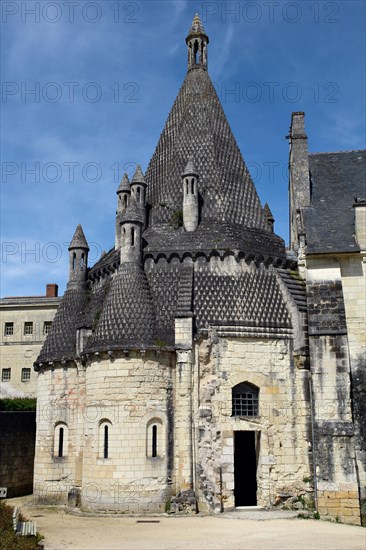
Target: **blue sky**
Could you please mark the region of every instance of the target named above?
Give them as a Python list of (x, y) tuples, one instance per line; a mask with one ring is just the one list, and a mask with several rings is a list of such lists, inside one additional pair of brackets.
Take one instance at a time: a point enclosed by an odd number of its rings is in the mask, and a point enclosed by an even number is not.
[(117, 185), (124, 171), (132, 175), (137, 162), (145, 171), (186, 72), (186, 35), (195, 12), (199, 13), (209, 38), (209, 71), (239, 146), (251, 172), (263, 205), (267, 200), (276, 219), (275, 230), (288, 242), (288, 212), (287, 185), (288, 143), (286, 139), (292, 111), (305, 111), (310, 152), (361, 149), (365, 147), (365, 3), (361, 1), (234, 2), (158, 1), (10, 1), (2, 0), (2, 68), (1, 225), (2, 243), (0, 296), (43, 294), (46, 283), (57, 282), (63, 294), (68, 275), (68, 244), (78, 223), (82, 225), (91, 248), (90, 259), (93, 264), (103, 251), (113, 247)]

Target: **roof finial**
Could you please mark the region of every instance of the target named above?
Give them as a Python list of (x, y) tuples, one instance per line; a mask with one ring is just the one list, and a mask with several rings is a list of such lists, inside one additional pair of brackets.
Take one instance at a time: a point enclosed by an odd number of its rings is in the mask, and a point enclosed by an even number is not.
[(207, 70), (207, 44), (209, 43), (209, 39), (206, 34), (198, 14), (197, 12), (193, 19), (190, 29), (186, 38), (186, 43), (188, 46), (188, 69), (197, 68), (203, 68)]

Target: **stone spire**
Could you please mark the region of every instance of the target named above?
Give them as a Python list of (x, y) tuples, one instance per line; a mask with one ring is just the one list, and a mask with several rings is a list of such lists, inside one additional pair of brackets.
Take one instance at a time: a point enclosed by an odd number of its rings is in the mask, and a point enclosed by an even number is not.
[(68, 249), (69, 251), (69, 277), (68, 288), (79, 288), (84, 286), (87, 278), (87, 263), (89, 248), (81, 225), (79, 224), (77, 227)]
[(206, 34), (198, 14), (196, 13), (194, 17), (188, 34), (186, 38), (186, 43), (188, 46), (188, 70), (201, 67), (202, 68), (207, 69), (207, 44), (209, 43), (209, 39)]
[(263, 211), (264, 216), (267, 220), (269, 229), (272, 231), (270, 232), (274, 232), (274, 220), (275, 222), (273, 215), (267, 202), (266, 203), (263, 209)]

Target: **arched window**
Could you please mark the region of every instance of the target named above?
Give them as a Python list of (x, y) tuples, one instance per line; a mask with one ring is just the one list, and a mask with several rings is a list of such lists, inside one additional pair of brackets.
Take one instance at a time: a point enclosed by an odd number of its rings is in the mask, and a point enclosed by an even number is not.
[(110, 441), (111, 423), (108, 419), (103, 419), (99, 424), (99, 453), (98, 451), (99, 458), (106, 459), (110, 458)]
[(54, 457), (58, 458), (62, 458), (67, 456), (68, 442), (68, 429), (67, 424), (61, 422), (56, 424), (54, 432)]
[(259, 388), (249, 383), (246, 382), (238, 384), (232, 388), (232, 416), (258, 416), (259, 404)]
[(191, 193), (194, 194), (194, 185), (195, 181), (193, 177), (191, 180)]
[(187, 178), (185, 179), (186, 187), (186, 194), (190, 193), (189, 192), (189, 182)]
[(197, 61), (197, 55), (199, 47), (198, 45), (198, 41), (196, 40), (195, 39), (193, 52), (194, 56), (194, 62), (196, 65)]
[(141, 191), (140, 187), (137, 187), (136, 196), (137, 202), (141, 202)]
[(84, 266), (85, 259), (85, 255), (86, 254), (82, 253), (80, 263), (80, 267), (83, 268)]
[(154, 418), (148, 423), (147, 428), (147, 457), (152, 458), (156, 458), (161, 457), (164, 453), (164, 433), (162, 421), (158, 418)]
[(74, 251), (72, 258), (72, 269), (75, 270), (76, 266), (76, 254)]
[(127, 206), (128, 198), (127, 200), (127, 196), (128, 195), (124, 194), (123, 199), (125, 209)]

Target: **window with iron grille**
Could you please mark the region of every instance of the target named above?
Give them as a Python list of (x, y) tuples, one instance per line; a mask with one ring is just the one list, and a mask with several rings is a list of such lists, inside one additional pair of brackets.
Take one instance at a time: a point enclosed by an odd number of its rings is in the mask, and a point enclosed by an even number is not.
[(13, 335), (14, 333), (14, 323), (12, 322), (6, 322), (5, 325), (4, 335), (7, 336)]
[(3, 368), (2, 371), (2, 381), (9, 381), (11, 378), (11, 369), (9, 368)]
[(241, 383), (232, 388), (232, 416), (258, 416), (259, 402), (259, 389), (255, 386), (248, 383)]
[(31, 369), (29, 368), (22, 368), (21, 378), (22, 382), (25, 382), (30, 380), (31, 374)]
[(46, 335), (50, 332), (52, 324), (52, 322), (50, 321), (45, 321), (44, 323), (43, 330), (43, 334)]
[(32, 335), (33, 333), (33, 322), (25, 322), (24, 325), (24, 335)]

